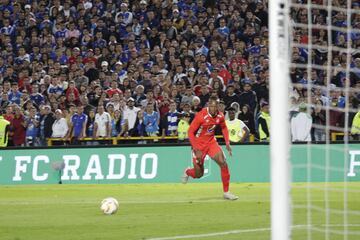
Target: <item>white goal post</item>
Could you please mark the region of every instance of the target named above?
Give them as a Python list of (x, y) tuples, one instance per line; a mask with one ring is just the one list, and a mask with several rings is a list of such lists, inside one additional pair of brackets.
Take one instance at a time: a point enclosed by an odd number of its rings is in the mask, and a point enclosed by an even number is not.
[[(270, 111), (271, 115), (270, 134), (271, 182), (271, 240), (309, 239), (325, 239), (360, 239), (360, 225), (358, 224), (360, 213), (357, 202), (360, 196), (359, 181), (355, 174), (349, 174), (349, 163), (355, 159), (352, 153), (359, 151), (360, 134), (357, 130), (360, 124), (356, 116), (360, 116), (360, 2), (356, 0), (269, 0), (269, 5), (270, 95)], [(306, 116), (299, 120), (304, 121), (304, 125), (291, 121), (292, 129), (290, 134), (290, 114), (294, 120), (299, 115)], [(300, 139), (293, 137), (306, 128), (309, 132), (304, 136), (312, 138)], [(300, 142), (299, 146), (291, 143), (291, 133), (294, 142)], [(344, 140), (335, 143), (337, 135)], [(311, 119), (311, 130), (308, 128)]]
[(272, 240), (286, 240), (290, 239), (291, 231), (290, 184), (290, 176), (289, 153), (290, 146), (289, 105), (289, 67), (290, 63), (288, 21), (289, 7), (288, 0), (269, 0), (269, 29), (270, 59), (270, 113), (271, 111), (270, 144), (271, 174), (271, 236)]

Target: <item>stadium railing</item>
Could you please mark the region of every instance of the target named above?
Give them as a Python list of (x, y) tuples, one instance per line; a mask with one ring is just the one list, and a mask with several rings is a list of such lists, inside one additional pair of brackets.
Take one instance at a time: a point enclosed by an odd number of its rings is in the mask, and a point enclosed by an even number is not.
[(341, 142), (344, 138), (345, 134), (342, 132), (332, 132), (331, 135), (331, 141), (337, 141), (341, 140)]
[[(84, 143), (101, 142), (113, 145), (117, 145), (120, 143), (128, 143), (134, 141), (147, 141), (147, 140), (155, 142), (160, 141), (164, 142), (163, 143), (167, 141), (172, 142), (174, 141), (185, 142), (189, 140), (181, 140), (176, 136), (159, 136), (157, 137), (112, 137), (90, 138), (81, 138), (76, 140), (80, 143)], [(58, 145), (59, 144), (67, 144), (65, 143), (71, 144), (71, 139), (59, 138), (48, 138), (47, 141), (48, 146), (53, 146), (54, 144)], [(248, 143), (249, 142), (254, 142), (255, 140), (255, 136), (250, 134)], [(223, 135), (217, 135), (216, 138), (219, 139), (223, 139)]]

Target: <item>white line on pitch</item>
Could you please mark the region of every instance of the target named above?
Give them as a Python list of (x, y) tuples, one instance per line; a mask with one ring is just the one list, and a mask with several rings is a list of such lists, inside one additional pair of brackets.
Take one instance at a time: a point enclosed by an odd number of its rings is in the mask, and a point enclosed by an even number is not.
[[(248, 233), (255, 232), (259, 232), (270, 231), (271, 229), (269, 226), (268, 228), (264, 228), (246, 229), (241, 229), (229, 231), (204, 234), (184, 235), (175, 236), (169, 237), (149, 238), (146, 240), (168, 240), (181, 239), (202, 238), (220, 236), (232, 234)], [(310, 226), (308, 225), (295, 225), (290, 227), (293, 229), (298, 228), (306, 228)], [(345, 226), (344, 224), (330, 224), (329, 227), (341, 227)], [(360, 224), (347, 224), (346, 226), (351, 227), (356, 227), (360, 226)], [(327, 225), (323, 224), (319, 226), (325, 227)]]
[(226, 235), (233, 234), (246, 233), (255, 232), (270, 231), (270, 228), (259, 228), (255, 229), (242, 229), (229, 231), (223, 232), (219, 232), (206, 234), (188, 235), (177, 236), (169, 237), (151, 238), (150, 238), (146, 240), (167, 240), (180, 239), (199, 238), (210, 237)]

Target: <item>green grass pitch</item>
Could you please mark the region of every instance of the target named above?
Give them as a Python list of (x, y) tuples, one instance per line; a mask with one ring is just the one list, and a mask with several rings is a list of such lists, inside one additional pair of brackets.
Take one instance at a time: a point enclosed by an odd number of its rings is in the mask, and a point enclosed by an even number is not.
[[(241, 198), (237, 201), (226, 201), (222, 199), (221, 183), (191, 183), (186, 185), (176, 184), (124, 184), (112, 185), (108, 184), (90, 185), (52, 185), (0, 186), (0, 240), (93, 240), (122, 239), (126, 240), (139, 239), (220, 239), (228, 240), (232, 239), (259, 240), (270, 239), (270, 185), (266, 183), (231, 183), (231, 190)], [(323, 184), (312, 184), (311, 193), (311, 199), (314, 206), (311, 217), (312, 225), (315, 229), (311, 233), (312, 239), (317, 240), (326, 239), (326, 234), (321, 231), (328, 227), (332, 231), (327, 239), (345, 239), (337, 231), (341, 232), (344, 227), (344, 218), (340, 210), (344, 207), (343, 193), (335, 190), (329, 191), (327, 206), (333, 210), (326, 212), (320, 210), (326, 206), (324, 200), (325, 193), (321, 188)], [(306, 239), (308, 232), (305, 226), (307, 218), (307, 213), (306, 209), (295, 207), (293, 219), (293, 239), (300, 240)], [(107, 217), (100, 211), (99, 206), (102, 199), (110, 196), (118, 199), (120, 206), (118, 213)], [(347, 227), (349, 231), (348, 240), (360, 239), (360, 215), (349, 212), (347, 222)], [(348, 202), (348, 209), (355, 211), (360, 211), (360, 195), (356, 189), (360, 189), (360, 183), (349, 183)], [(292, 192), (294, 206), (300, 206), (306, 204), (306, 184), (295, 184)], [(333, 183), (328, 186), (334, 188), (341, 188), (344, 183)], [(326, 223), (326, 214), (330, 219)]]

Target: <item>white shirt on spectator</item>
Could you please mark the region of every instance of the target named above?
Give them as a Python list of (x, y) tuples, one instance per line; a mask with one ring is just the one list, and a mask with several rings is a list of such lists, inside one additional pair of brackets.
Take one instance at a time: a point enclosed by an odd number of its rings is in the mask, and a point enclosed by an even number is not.
[(86, 1), (83, 5), (85, 9), (85, 10), (90, 9), (91, 9), (93, 5), (91, 1)]
[(114, 108), (114, 111), (119, 110), (121, 110), (121, 103), (120, 102), (116, 102), (110, 101), (108, 104), (110, 103), (113, 104)]
[(52, 137), (57, 138), (61, 138), (65, 137), (68, 131), (68, 126), (67, 122), (65, 118), (60, 118), (59, 120), (55, 120), (52, 126)]
[(292, 117), (291, 122), (291, 129), (292, 141), (311, 141), (311, 135), (312, 121), (312, 117), (308, 114), (304, 112), (299, 112)]
[(105, 112), (101, 115), (98, 113), (96, 113), (95, 118), (95, 122), (97, 125), (97, 129), (96, 136), (99, 137), (105, 137), (107, 136), (107, 132), (106, 125), (111, 121), (111, 117), (109, 113)]
[(122, 23), (126, 25), (124, 26), (126, 26), (132, 23), (133, 19), (133, 15), (132, 13), (128, 11), (124, 12), (120, 11), (121, 12), (116, 13), (115, 20), (116, 23)]
[(141, 108), (133, 107), (133, 109), (130, 109), (126, 106), (123, 112), (123, 119), (128, 121), (128, 128), (129, 130), (133, 128), (134, 128), (135, 122), (137, 117), (137, 113), (140, 109)]
[(173, 77), (173, 81), (171, 82), (175, 83), (180, 80), (183, 78), (181, 77), (186, 77), (187, 75), (183, 73), (179, 73), (175, 74), (175, 76)]

